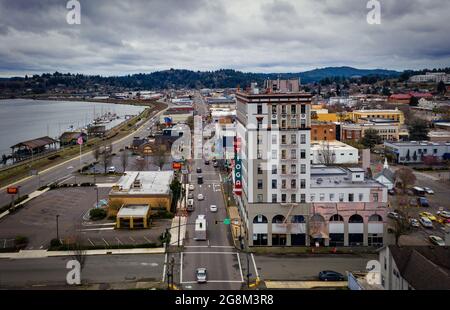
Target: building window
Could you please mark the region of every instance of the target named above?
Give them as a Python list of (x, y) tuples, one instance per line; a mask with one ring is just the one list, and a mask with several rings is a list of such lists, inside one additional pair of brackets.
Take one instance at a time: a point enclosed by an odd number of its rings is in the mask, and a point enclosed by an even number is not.
[(353, 193), (349, 193), (348, 197), (348, 201), (351, 202), (355, 201), (354, 200), (354, 194)]
[(258, 203), (262, 203), (263, 201), (263, 195), (262, 194), (258, 194), (257, 197), (257, 201)]
[(263, 172), (262, 169), (262, 165), (260, 164), (258, 164), (257, 171), (257, 172), (260, 176)]
[(295, 105), (291, 105), (291, 114), (296, 114), (296, 106)]
[(286, 189), (287, 188), (286, 181), (285, 179), (282, 179), (282, 189)]
[(302, 174), (306, 174), (306, 165), (305, 164), (301, 164), (301, 168), (300, 173)]
[(272, 194), (272, 203), (277, 203), (277, 194)]
[(300, 187), (301, 189), (305, 189), (306, 187), (306, 179), (301, 179), (300, 182)]
[(286, 135), (282, 135), (281, 138), (281, 144), (287, 144)]
[(306, 112), (306, 105), (303, 105), (302, 103), (301, 108), (301, 114), (305, 114)]
[(359, 193), (359, 202), (362, 202), (363, 200), (364, 194), (363, 193)]
[(311, 194), (310, 197), (311, 202), (315, 201), (315, 194)]
[(262, 159), (262, 155), (261, 150), (257, 150), (257, 159)]
[(291, 202), (294, 203), (296, 202), (296, 194), (291, 194)]
[(262, 128), (262, 123), (263, 119), (261, 118), (257, 118), (257, 128), (258, 130)]
[(292, 179), (291, 182), (291, 189), (296, 189), (296, 179)]
[(378, 193), (373, 193), (373, 202), (378, 202), (378, 197), (379, 199), (378, 194)]
[(257, 105), (257, 114), (262, 114), (263, 113), (262, 110), (262, 105), (258, 104), (260, 105)]
[(330, 201), (334, 201), (334, 193), (330, 193), (329, 195), (329, 199)]
[(272, 105), (272, 114), (277, 114), (277, 106), (276, 105)]
[(291, 149), (291, 159), (296, 159), (297, 155), (296, 157), (297, 152), (296, 154), (296, 149)]
[(281, 168), (282, 168), (281, 171), (282, 174), (287, 174), (287, 172), (286, 165), (282, 165)]
[(300, 158), (302, 159), (306, 159), (306, 150), (302, 149), (300, 151)]
[(320, 193), (319, 197), (319, 201), (324, 201), (325, 199), (325, 194), (324, 193)]
[(291, 174), (296, 174), (296, 165), (294, 164), (292, 164), (290, 168), (291, 168)]
[(296, 136), (297, 135), (293, 134), (291, 136), (291, 144), (295, 145), (296, 143)]
[(275, 179), (273, 180), (272, 181), (272, 189), (277, 189), (277, 180)]
[(297, 125), (296, 119), (291, 119), (291, 120), (290, 124), (291, 128), (295, 128)]
[(286, 114), (286, 105), (283, 105), (281, 106), (282, 114)]
[(277, 172), (277, 165), (272, 165), (272, 174), (275, 174), (276, 176)]
[(257, 184), (257, 188), (259, 189), (263, 189), (263, 180), (262, 179), (258, 179)]
[(277, 159), (277, 150), (272, 150), (272, 159)]
[(302, 203), (306, 203), (306, 195), (304, 194), (300, 194), (300, 202)]
[(301, 126), (299, 127), (303, 128), (306, 128), (306, 120), (305, 119), (301, 119)]
[(272, 144), (276, 145), (277, 143), (277, 135), (275, 134), (273, 135), (272, 136)]
[(300, 140), (301, 145), (302, 144), (306, 144), (306, 135), (302, 134), (301, 133)]
[(339, 196), (339, 201), (342, 202), (344, 201), (344, 193), (340, 193)]
[(281, 201), (282, 203), (286, 203), (286, 194), (282, 194), (281, 197)]
[(287, 154), (286, 150), (282, 150), (281, 153), (281, 159), (287, 159)]
[(281, 125), (282, 128), (285, 129), (286, 129), (286, 120), (282, 120)]

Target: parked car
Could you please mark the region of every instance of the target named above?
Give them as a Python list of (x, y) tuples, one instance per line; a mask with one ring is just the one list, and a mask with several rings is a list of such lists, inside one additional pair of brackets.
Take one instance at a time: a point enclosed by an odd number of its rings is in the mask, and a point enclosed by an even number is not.
[(199, 184), (203, 184), (203, 176), (199, 175), (197, 178), (197, 183)]
[(396, 212), (392, 212), (392, 211), (388, 213), (388, 217), (394, 219), (395, 219), (399, 218), (399, 214)]
[(425, 217), (432, 221), (436, 221), (437, 219), (432, 213), (428, 212), (422, 212), (418, 214), (422, 217)]
[(433, 235), (431, 235), (430, 234), (429, 239), (433, 244), (440, 246), (445, 246), (445, 242), (444, 241), (441, 237)]
[(420, 224), (418, 220), (414, 218), (412, 218), (411, 217), (410, 222), (411, 227), (417, 228), (420, 227)]
[(207, 269), (205, 268), (197, 268), (196, 271), (196, 278), (198, 283), (206, 283), (207, 281)]
[(192, 191), (194, 191), (195, 187), (193, 184), (190, 184), (189, 186), (189, 190)]
[(111, 166), (107, 168), (107, 173), (116, 173), (116, 168), (113, 166)]
[(197, 174), (198, 173), (202, 173), (202, 169), (199, 167), (197, 168), (196, 169)]
[(326, 270), (324, 271), (319, 272), (319, 280), (324, 281), (344, 281), (345, 279), (345, 277), (340, 273), (334, 271)]
[(445, 211), (445, 210), (443, 211), (437, 211), (437, 215), (438, 215), (444, 218), (449, 219), (450, 217), (450, 211)]
[(203, 194), (198, 194), (197, 199), (200, 200), (204, 200), (204, 198)]
[(193, 198), (193, 194), (194, 193), (190, 192), (188, 194), (188, 199), (193, 199), (194, 197)]
[(424, 191), (428, 194), (434, 194), (434, 192), (431, 188), (427, 187), (423, 187)]
[(195, 207), (194, 206), (194, 199), (188, 199), (187, 207), (186, 210), (192, 212), (190, 211), (194, 211)]
[(210, 205), (210, 211), (213, 212), (217, 212), (217, 206), (215, 205)]
[(210, 164), (209, 160), (206, 160), (205, 163), (205, 165), (209, 165)]
[(426, 228), (433, 228), (433, 225), (431, 220), (426, 217), (422, 217), (424, 216), (420, 217), (419, 222)]
[(216, 160), (213, 164), (213, 167), (216, 168), (218, 167), (218, 163)]
[(421, 207), (428, 207), (430, 206), (428, 201), (427, 198), (423, 197), (418, 197), (417, 200), (417, 205)]

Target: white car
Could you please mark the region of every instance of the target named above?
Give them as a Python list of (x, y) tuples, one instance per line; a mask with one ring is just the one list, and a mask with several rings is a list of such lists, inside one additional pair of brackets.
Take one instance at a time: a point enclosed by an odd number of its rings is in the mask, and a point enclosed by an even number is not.
[(196, 273), (196, 278), (198, 283), (206, 283), (207, 281), (207, 272), (206, 268), (197, 268)]
[(107, 168), (107, 173), (115, 173), (116, 172), (116, 168), (113, 166)]
[(411, 218), (410, 221), (410, 225), (415, 228), (421, 227), (420, 226), (420, 224), (418, 220), (413, 218)]
[(204, 200), (204, 198), (203, 194), (198, 194), (197, 199), (200, 200)]
[(421, 218), (420, 216), (419, 222), (426, 228), (433, 228), (433, 226), (432, 222), (429, 218), (422, 216)]
[(447, 219), (450, 218), (450, 211), (438, 211), (437, 214), (442, 217)]
[(192, 184), (189, 185), (189, 190), (192, 191), (195, 189), (194, 185)]
[(428, 194), (434, 194), (434, 192), (431, 188), (427, 187), (423, 187), (424, 191)]
[(445, 246), (445, 242), (444, 241), (441, 237), (433, 235), (431, 235), (430, 234), (429, 239), (433, 244), (440, 246)]
[(217, 206), (215, 205), (210, 205), (210, 211), (213, 212), (217, 212)]

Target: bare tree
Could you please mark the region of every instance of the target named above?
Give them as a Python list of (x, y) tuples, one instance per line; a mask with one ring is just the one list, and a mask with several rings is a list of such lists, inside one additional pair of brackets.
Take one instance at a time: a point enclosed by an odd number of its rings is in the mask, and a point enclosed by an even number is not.
[(127, 150), (123, 150), (121, 154), (121, 163), (123, 170), (124, 173), (128, 165), (128, 161), (129, 155)]
[(396, 184), (399, 184), (402, 189), (403, 193), (406, 193), (407, 188), (415, 184), (416, 180), (416, 178), (411, 168), (403, 167), (396, 171), (394, 175)]
[(83, 244), (83, 240), (80, 234), (78, 233), (81, 228), (78, 224), (77, 226), (76, 224), (74, 233), (69, 237), (65, 240), (66, 245), (69, 251), (72, 251), (72, 257), (80, 263), (81, 270), (82, 270), (85, 264), (86, 260), (87, 257), (85, 248)]
[(97, 144), (96, 144), (93, 149), (93, 156), (94, 156), (96, 163), (99, 160), (101, 152), (100, 146)]
[(154, 150), (152, 155), (153, 163), (155, 164), (162, 170), (163, 167), (166, 162), (166, 153), (164, 148), (160, 146)]
[(135, 161), (135, 164), (138, 170), (139, 171), (143, 171), (147, 165), (146, 160), (145, 160), (141, 158), (137, 158)]
[(112, 147), (111, 145), (109, 146), (104, 146), (101, 152), (100, 157), (100, 161), (102, 164), (104, 168), (104, 172), (106, 175), (108, 165), (110, 165), (112, 158)]
[(395, 202), (396, 206), (395, 210), (397, 214), (397, 217), (393, 219), (393, 231), (395, 239), (395, 243), (398, 247), (399, 241), (401, 236), (406, 235), (411, 231), (411, 227), (409, 221), (409, 204), (407, 196), (403, 195), (398, 195)]
[(330, 165), (334, 164), (336, 160), (336, 156), (333, 150), (331, 149), (330, 144), (328, 141), (323, 141), (321, 144), (321, 148), (319, 151), (318, 155), (318, 159), (320, 163), (326, 165)]

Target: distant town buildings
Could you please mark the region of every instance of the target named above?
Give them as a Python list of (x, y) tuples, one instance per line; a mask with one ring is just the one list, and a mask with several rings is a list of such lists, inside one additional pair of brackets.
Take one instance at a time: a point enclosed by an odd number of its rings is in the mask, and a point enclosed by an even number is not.
[(445, 72), (426, 72), (426, 74), (422, 75), (417, 75), (411, 76), (409, 80), (412, 82), (417, 83), (425, 83), (430, 82), (437, 83), (441, 82), (448, 83), (450, 82), (450, 74), (446, 74)]
[(385, 141), (384, 144), (386, 152), (393, 155), (397, 163), (405, 164), (418, 163), (423, 163), (425, 158), (431, 158), (437, 161), (445, 160), (450, 159), (450, 143), (448, 142), (415, 141), (395, 142), (389, 142)]

